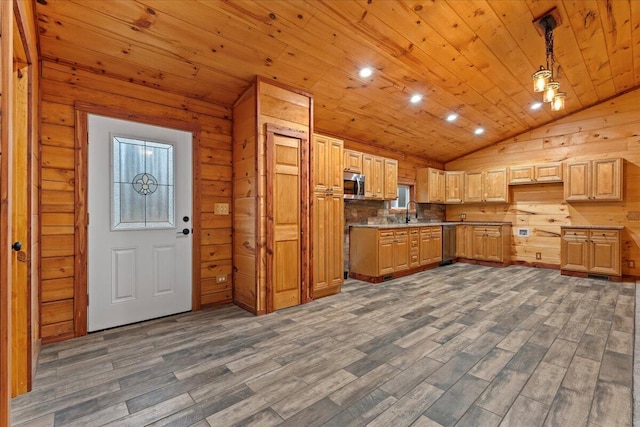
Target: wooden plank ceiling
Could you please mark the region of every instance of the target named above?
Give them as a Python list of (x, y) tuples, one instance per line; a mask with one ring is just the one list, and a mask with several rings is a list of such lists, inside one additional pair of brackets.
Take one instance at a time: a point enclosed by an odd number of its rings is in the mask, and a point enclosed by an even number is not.
[[(350, 1), (320, 0), (228, 0), (142, 0), (102, 1), (37, 0), (41, 57), (207, 101), (230, 106), (256, 74), (309, 91), (315, 98), (315, 129), (361, 140), (409, 155), (443, 163), (597, 103), (640, 85), (640, 1), (589, 0), (563, 1), (362, 0)], [(563, 23), (554, 31), (557, 73), (562, 90), (567, 92), (567, 108), (561, 112), (551, 112), (547, 104), (535, 112), (528, 107), (542, 96), (532, 92), (530, 75), (544, 62), (544, 40), (531, 21), (557, 6)], [(359, 78), (358, 69), (368, 65), (376, 70), (370, 78)], [(425, 96), (416, 106), (407, 101), (414, 92)], [(444, 117), (453, 112), (460, 115), (455, 123), (447, 123)], [(472, 131), (481, 125), (486, 132), (478, 137)]]

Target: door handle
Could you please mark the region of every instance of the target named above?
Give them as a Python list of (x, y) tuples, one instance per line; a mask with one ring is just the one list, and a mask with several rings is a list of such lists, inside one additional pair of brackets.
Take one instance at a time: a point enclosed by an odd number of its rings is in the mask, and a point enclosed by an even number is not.
[(22, 243), (18, 241), (17, 241), (13, 243), (11, 247), (14, 251), (19, 252), (22, 248)]
[(185, 228), (181, 231), (177, 232), (178, 235), (188, 235), (190, 232), (189, 228)]

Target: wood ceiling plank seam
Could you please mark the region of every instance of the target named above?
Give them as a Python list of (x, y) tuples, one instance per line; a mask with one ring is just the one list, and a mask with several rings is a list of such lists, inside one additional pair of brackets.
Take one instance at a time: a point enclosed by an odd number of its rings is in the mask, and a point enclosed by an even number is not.
[(610, 2), (598, 2), (600, 20), (604, 35), (607, 49), (608, 57), (615, 87), (615, 93), (623, 92), (633, 87), (633, 61), (631, 41), (631, 6), (630, 2)]
[(567, 16), (575, 33), (579, 48), (592, 80), (599, 99), (607, 99), (615, 93), (615, 88), (611, 69), (607, 55), (607, 47), (602, 27), (597, 24), (601, 21), (599, 17), (598, 3), (597, 0), (584, 0), (579, 3), (562, 3), (567, 12)]

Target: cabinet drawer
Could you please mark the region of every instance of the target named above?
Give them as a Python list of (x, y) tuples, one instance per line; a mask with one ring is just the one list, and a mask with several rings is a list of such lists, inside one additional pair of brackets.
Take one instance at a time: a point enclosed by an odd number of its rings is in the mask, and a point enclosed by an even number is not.
[(616, 230), (597, 230), (593, 229), (595, 230), (591, 230), (591, 234), (592, 238), (595, 238), (611, 240), (618, 240), (619, 236), (619, 232)]
[(582, 230), (563, 230), (563, 237), (569, 239), (581, 239), (588, 240), (589, 236), (589, 230), (584, 229), (584, 230), (580, 229)]
[(382, 238), (392, 238), (394, 235), (394, 231), (380, 231), (379, 233), (379, 237)]

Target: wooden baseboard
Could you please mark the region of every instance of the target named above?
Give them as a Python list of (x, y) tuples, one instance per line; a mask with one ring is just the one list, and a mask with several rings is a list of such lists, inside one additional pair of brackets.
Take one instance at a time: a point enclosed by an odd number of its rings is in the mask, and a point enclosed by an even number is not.
[(48, 337), (43, 337), (40, 342), (44, 345), (75, 338), (75, 336), (73, 332), (69, 332), (64, 334)]
[(506, 267), (510, 265), (511, 265), (511, 260), (502, 262), (480, 260), (464, 258), (458, 258), (457, 261), (458, 262), (471, 264), (478, 265), (494, 267)]
[(255, 307), (252, 307), (240, 301), (235, 300), (234, 299), (233, 304), (255, 315), (260, 315), (260, 313), (256, 311)]
[(336, 294), (341, 292), (341, 288), (342, 284), (339, 285), (318, 290), (314, 289), (313, 292), (313, 300), (324, 297)]
[[(580, 272), (565, 270), (561, 270), (561, 274), (564, 275), (568, 276), (584, 278), (588, 278), (590, 274), (590, 273), (584, 272)], [(603, 277), (607, 277), (609, 281), (614, 282), (620, 282), (624, 281), (622, 276), (604, 275), (595, 274), (591, 274), (593, 276)]]
[(439, 262), (427, 265), (413, 268), (392, 273), (387, 275), (379, 276), (370, 276), (352, 272), (349, 272), (349, 277), (354, 279), (368, 282), (373, 283), (381, 283), (385, 281), (391, 280), (435, 268), (439, 266)]
[(536, 268), (553, 269), (557, 270), (561, 269), (559, 264), (555, 264), (538, 262), (516, 261), (512, 261), (511, 264), (514, 265), (519, 265)]

